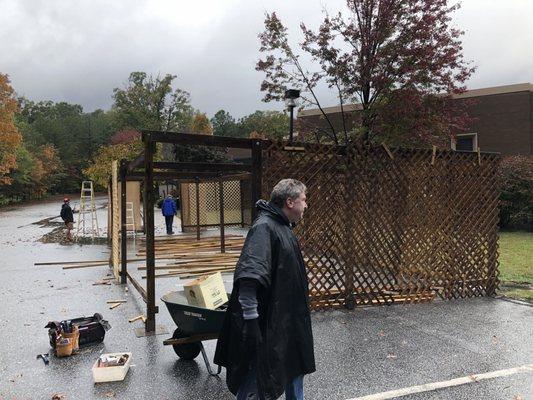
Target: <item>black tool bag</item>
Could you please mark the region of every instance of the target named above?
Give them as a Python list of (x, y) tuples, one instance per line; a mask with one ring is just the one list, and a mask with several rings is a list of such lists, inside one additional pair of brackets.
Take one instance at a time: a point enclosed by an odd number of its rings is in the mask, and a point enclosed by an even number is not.
[(77, 326), (79, 330), (79, 346), (96, 343), (99, 343), (103, 341), (105, 336), (105, 332), (111, 328), (110, 324), (105, 320), (103, 318), (101, 314), (96, 313), (91, 317), (83, 317), (69, 320), (59, 321), (50, 321), (44, 328), (49, 328), (48, 332), (51, 346), (55, 349), (57, 336), (61, 334), (62, 330), (62, 324), (66, 323), (73, 326)]

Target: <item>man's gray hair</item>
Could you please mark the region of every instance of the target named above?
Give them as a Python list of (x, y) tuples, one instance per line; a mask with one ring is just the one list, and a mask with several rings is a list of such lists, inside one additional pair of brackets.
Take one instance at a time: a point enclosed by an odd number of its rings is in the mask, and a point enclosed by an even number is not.
[(273, 189), (271, 193), (270, 202), (281, 208), (284, 206), (287, 199), (294, 199), (298, 198), (301, 194), (306, 192), (307, 190), (306, 186), (301, 182), (297, 180), (293, 179), (283, 179), (276, 184)]

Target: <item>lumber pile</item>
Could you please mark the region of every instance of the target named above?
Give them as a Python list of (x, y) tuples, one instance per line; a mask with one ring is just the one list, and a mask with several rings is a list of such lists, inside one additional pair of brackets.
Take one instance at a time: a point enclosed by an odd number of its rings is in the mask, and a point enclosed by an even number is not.
[[(218, 272), (233, 272), (241, 252), (245, 238), (240, 235), (229, 234), (224, 236), (225, 246), (225, 252), (221, 252), (221, 238), (216, 236), (197, 239), (196, 235), (182, 235), (155, 237), (155, 259), (166, 264), (155, 265), (156, 270), (164, 270), (155, 277), (170, 277), (177, 276), (187, 278), (210, 274)], [(58, 265), (65, 269), (89, 268), (108, 265), (110, 260), (86, 260), (82, 261), (70, 261), (36, 262), (34, 266), (45, 266)], [(146, 261), (145, 239), (143, 236), (138, 250), (135, 256), (127, 260), (128, 264)], [(108, 285), (112, 283), (107, 279), (94, 283), (94, 285)], [(140, 265), (138, 270), (146, 270), (146, 266)]]
[[(216, 236), (212, 237), (204, 237), (197, 240), (196, 236), (188, 235), (179, 236), (159, 237), (155, 239), (155, 250), (156, 258), (161, 257), (171, 260), (164, 265), (155, 265), (156, 270), (162, 273), (156, 273), (156, 277), (177, 277), (187, 278), (216, 273), (217, 272), (233, 272), (236, 264), (240, 255), (245, 238), (239, 235), (227, 235), (224, 237), (225, 241), (225, 253), (220, 252), (220, 237)], [(135, 254), (140, 257), (145, 257), (146, 253), (144, 246)], [(146, 266), (139, 266), (138, 270), (146, 270)], [(146, 275), (141, 278), (145, 279)]]

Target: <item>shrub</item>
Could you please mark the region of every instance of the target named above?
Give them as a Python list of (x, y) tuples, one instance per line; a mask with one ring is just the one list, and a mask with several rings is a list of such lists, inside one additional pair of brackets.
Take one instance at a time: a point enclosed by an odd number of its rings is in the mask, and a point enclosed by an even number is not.
[(533, 232), (533, 155), (515, 155), (503, 157), (501, 165), (500, 175), (502, 186), (500, 216), (500, 228), (506, 228), (525, 229)]

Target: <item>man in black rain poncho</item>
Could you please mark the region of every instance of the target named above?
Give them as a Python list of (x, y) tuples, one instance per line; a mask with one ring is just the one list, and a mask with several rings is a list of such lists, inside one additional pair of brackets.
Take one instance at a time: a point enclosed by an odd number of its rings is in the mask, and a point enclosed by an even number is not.
[(306, 186), (295, 179), (284, 179), (275, 186), (272, 192), (270, 202), (259, 200), (256, 205), (260, 213), (247, 235), (234, 275), (234, 285), (224, 323), (219, 336), (214, 362), (227, 368), (227, 384), (230, 391), (237, 396), (237, 400), (246, 399), (278, 399), (285, 391), (285, 399), (303, 400), (303, 375), (315, 372), (314, 349), (308, 299), (308, 283), (304, 263), (297, 239), (292, 231), (292, 225), (301, 219), (306, 207)]

